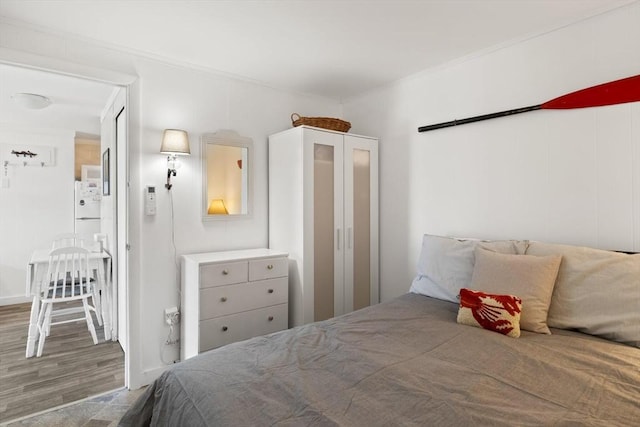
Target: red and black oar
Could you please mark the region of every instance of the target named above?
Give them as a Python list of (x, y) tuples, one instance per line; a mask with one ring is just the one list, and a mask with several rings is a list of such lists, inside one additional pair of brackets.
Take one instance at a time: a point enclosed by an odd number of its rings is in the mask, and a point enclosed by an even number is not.
[(506, 116), (542, 109), (572, 109), (612, 105), (640, 101), (640, 75), (630, 77), (594, 86), (567, 94), (538, 105), (509, 110), (457, 120), (419, 127), (418, 131), (423, 132)]

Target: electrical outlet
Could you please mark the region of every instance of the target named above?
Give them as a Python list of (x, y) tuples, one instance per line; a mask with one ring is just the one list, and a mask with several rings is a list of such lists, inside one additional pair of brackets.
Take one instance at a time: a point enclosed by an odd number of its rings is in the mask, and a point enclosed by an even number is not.
[(180, 314), (177, 307), (173, 307), (165, 309), (165, 321), (168, 325), (172, 326), (175, 325), (179, 323), (179, 318)]

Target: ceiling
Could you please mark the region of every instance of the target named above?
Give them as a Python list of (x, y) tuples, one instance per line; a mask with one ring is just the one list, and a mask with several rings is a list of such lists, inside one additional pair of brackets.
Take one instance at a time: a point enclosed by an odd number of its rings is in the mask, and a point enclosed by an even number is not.
[[(42, 129), (72, 129), (85, 134), (100, 135), (100, 116), (109, 98), (114, 90), (113, 86), (88, 80), (70, 77), (42, 71), (0, 64), (0, 125), (9, 125), (15, 128), (21, 128), (36, 127)], [(31, 93), (40, 94), (49, 98), (53, 103), (49, 106), (40, 110), (26, 109), (14, 101), (13, 96), (18, 93)]]
[[(282, 89), (343, 100), (424, 70), (495, 49), (553, 30), (638, 0), (301, 0), (219, 1), (209, 0), (55, 0), (0, 0), (0, 21), (69, 35), (128, 52), (233, 76)], [(48, 78), (34, 71), (20, 76), (2, 67), (0, 114), (5, 115), (7, 96), (18, 91), (42, 93), (52, 97), (55, 103), (44, 112), (77, 104), (76, 114), (88, 111), (86, 104), (91, 92), (84, 82), (82, 90), (65, 90), (62, 76)], [(105, 101), (103, 87), (96, 87), (96, 97)]]

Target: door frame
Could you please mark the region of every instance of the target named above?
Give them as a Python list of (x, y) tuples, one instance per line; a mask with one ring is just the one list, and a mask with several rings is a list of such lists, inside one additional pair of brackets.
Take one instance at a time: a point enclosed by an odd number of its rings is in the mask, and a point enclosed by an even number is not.
[[(131, 321), (130, 286), (129, 233), (128, 213), (130, 202), (129, 186), (130, 176), (130, 163), (131, 137), (133, 133), (131, 115), (131, 88), (139, 78), (136, 76), (88, 66), (83, 66), (64, 60), (21, 52), (0, 47), (0, 63), (27, 69), (33, 69), (108, 84), (125, 89), (125, 98), (124, 103), (126, 118), (126, 149), (119, 152), (114, 160), (118, 164), (126, 165), (125, 170), (118, 170), (116, 177), (116, 182), (122, 184), (115, 187), (119, 189), (116, 197), (124, 201), (125, 206), (116, 209), (117, 239), (117, 245), (128, 250), (124, 253), (119, 253), (114, 264), (114, 271), (120, 271), (119, 279), (124, 278), (124, 287), (126, 294), (126, 331), (124, 359), (125, 375), (124, 384), (127, 389), (139, 387), (136, 371), (132, 369), (134, 360), (138, 359), (139, 355), (131, 353), (135, 351), (130, 344), (132, 328)], [(119, 192), (125, 190), (125, 197), (118, 197)], [(119, 241), (122, 235), (126, 236), (126, 242)], [(117, 301), (113, 301), (114, 306)]]

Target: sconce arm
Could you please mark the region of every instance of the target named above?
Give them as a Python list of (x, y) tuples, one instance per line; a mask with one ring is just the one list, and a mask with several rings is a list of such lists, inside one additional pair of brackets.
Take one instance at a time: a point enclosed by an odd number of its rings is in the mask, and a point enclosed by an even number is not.
[(171, 175), (176, 176), (176, 170), (174, 169), (168, 169), (167, 176), (167, 181), (165, 185), (165, 186), (169, 191), (172, 187), (172, 185), (170, 182)]

